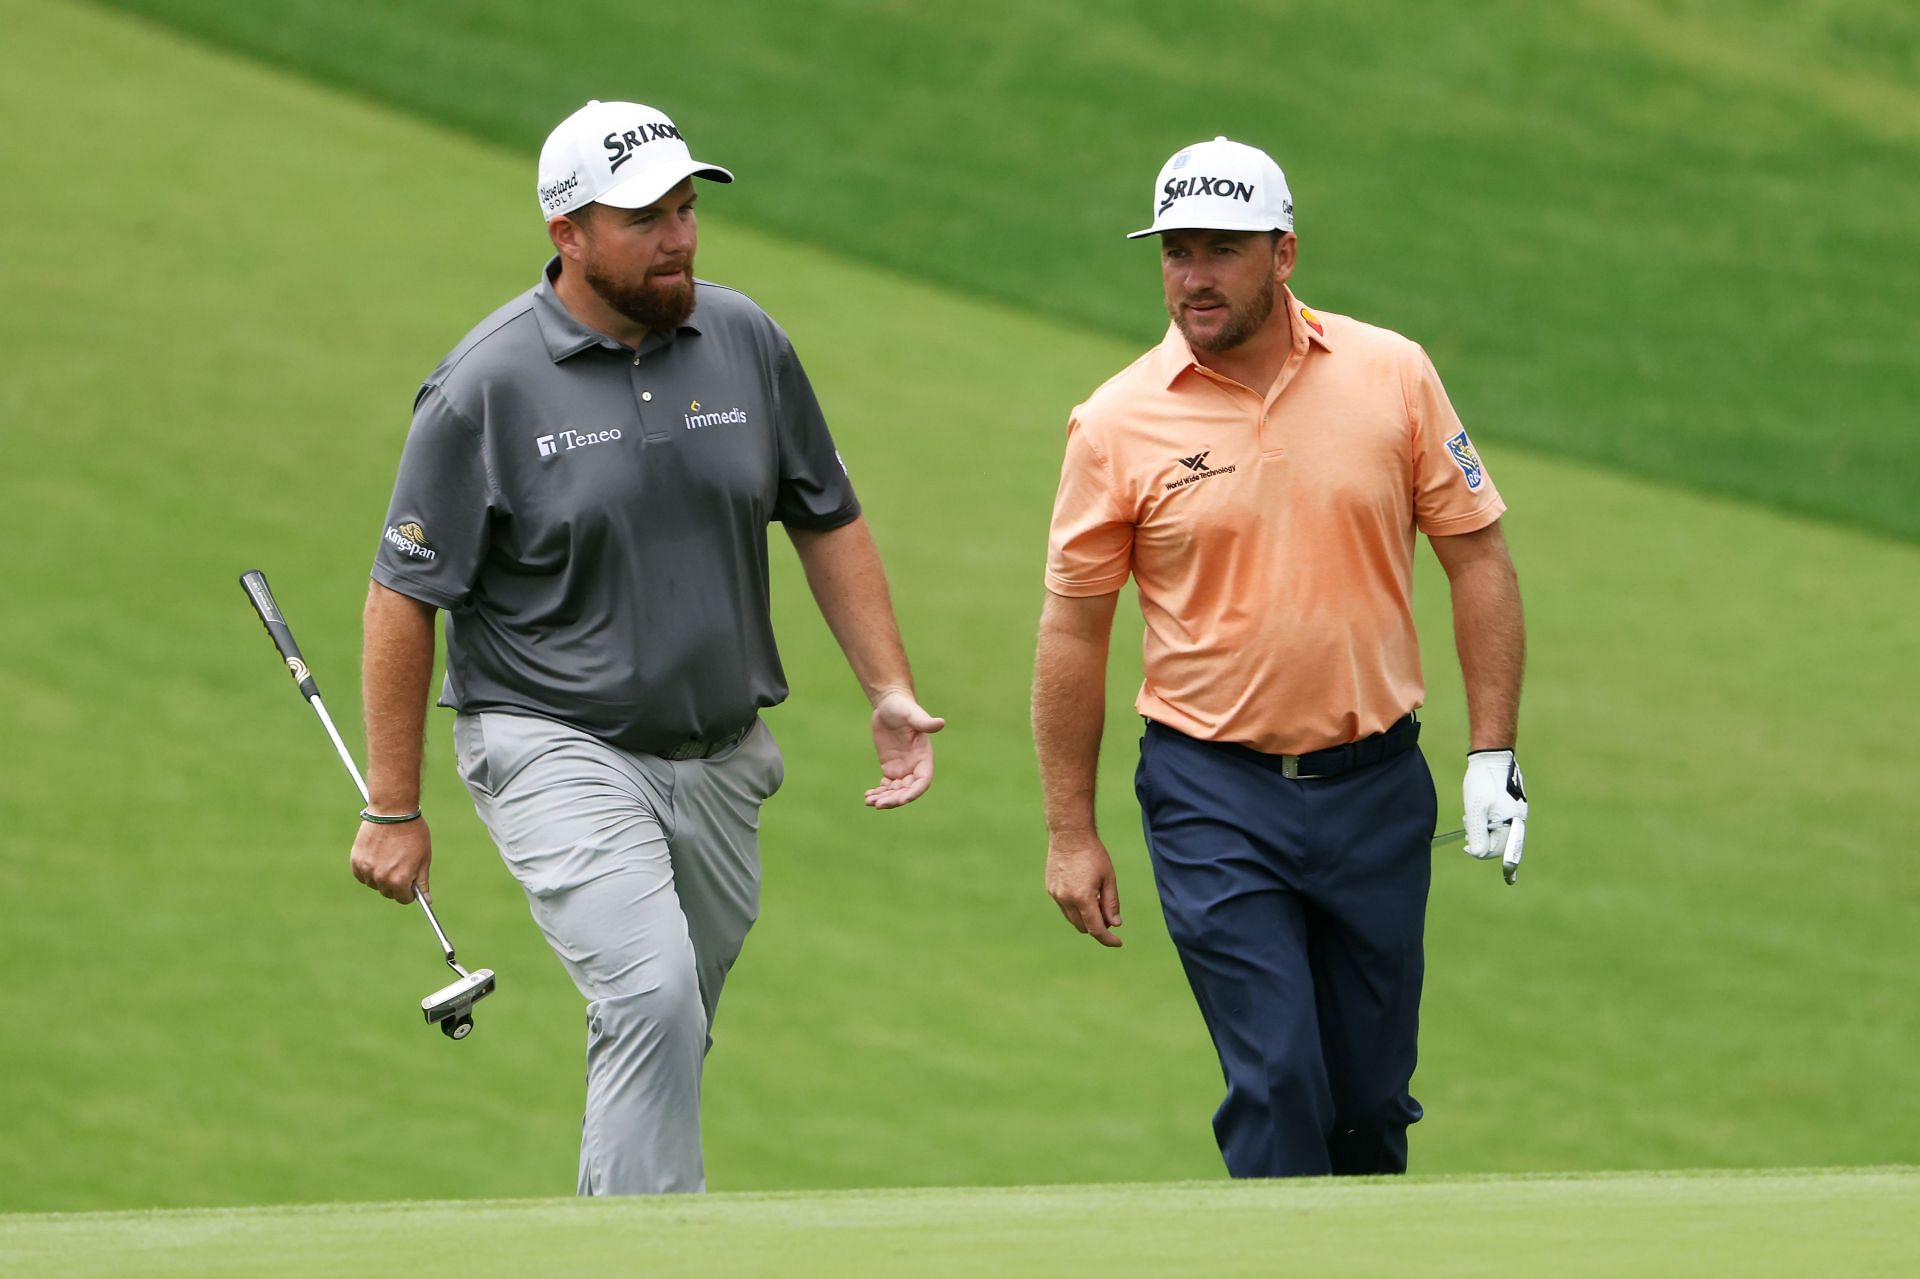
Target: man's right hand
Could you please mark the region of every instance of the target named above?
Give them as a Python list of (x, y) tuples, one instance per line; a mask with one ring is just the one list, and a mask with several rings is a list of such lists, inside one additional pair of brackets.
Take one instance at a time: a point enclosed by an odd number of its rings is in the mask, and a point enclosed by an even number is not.
[(402, 904), (410, 904), (414, 898), (414, 885), (418, 885), (423, 895), (430, 901), (429, 870), (432, 853), (430, 831), (424, 817), (412, 821), (394, 824), (361, 823), (349, 858), (353, 875), (359, 882)]
[(1082, 933), (1091, 935), (1104, 946), (1120, 947), (1123, 940), (1111, 931), (1122, 924), (1115, 873), (1110, 856), (1096, 833), (1089, 831), (1054, 834), (1049, 839), (1045, 886), (1068, 922)]

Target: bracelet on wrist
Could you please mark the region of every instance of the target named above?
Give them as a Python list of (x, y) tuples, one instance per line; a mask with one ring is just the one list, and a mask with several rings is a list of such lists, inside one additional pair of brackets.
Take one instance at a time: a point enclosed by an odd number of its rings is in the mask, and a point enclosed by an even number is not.
[(362, 822), (384, 825), (405, 823), (418, 820), (422, 817), (422, 810), (418, 807), (410, 812), (402, 814), (378, 814), (365, 807), (361, 810), (359, 815)]

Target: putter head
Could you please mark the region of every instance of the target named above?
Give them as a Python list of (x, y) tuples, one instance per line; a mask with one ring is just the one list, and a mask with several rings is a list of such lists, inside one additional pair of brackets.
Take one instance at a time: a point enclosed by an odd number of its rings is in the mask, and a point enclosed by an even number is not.
[(448, 1037), (463, 1038), (471, 1026), (470, 1012), (472, 1005), (495, 990), (495, 975), (491, 969), (478, 969), (424, 998), (421, 1005), (425, 1021), (430, 1024), (441, 1024), (444, 1031), (451, 1025), (457, 1031)]

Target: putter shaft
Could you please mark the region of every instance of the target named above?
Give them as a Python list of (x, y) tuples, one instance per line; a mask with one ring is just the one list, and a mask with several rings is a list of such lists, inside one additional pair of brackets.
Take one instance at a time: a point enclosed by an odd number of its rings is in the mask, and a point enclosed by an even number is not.
[[(365, 804), (370, 804), (370, 795), (365, 780), (330, 716), (319, 693), (315, 691), (307, 700), (319, 718), (340, 759), (354, 782)], [(452, 969), (463, 977), (469, 976), (467, 972), (456, 960), (454, 948), (440, 924), (425, 895), (415, 883), (415, 900), (424, 912), (443, 950), (445, 960)]]

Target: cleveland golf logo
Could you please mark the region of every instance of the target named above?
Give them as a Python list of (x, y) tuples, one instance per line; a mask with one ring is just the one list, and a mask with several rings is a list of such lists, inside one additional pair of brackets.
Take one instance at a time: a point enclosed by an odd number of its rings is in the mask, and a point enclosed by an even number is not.
[(1232, 474), (1237, 468), (1232, 465), (1215, 469), (1208, 468), (1206, 464), (1211, 451), (1209, 448), (1191, 456), (1179, 457), (1174, 459), (1191, 473), (1167, 482), (1164, 487), (1170, 491), (1213, 477)]
[(675, 125), (667, 123), (649, 123), (622, 133), (608, 133), (603, 139), (603, 145), (610, 154), (609, 172), (617, 171), (619, 167), (632, 157), (639, 147), (651, 142), (666, 139), (682, 139)]
[(428, 561), (433, 560), (438, 555), (428, 541), (421, 523), (409, 521), (387, 527), (384, 536), (384, 540), (408, 557)]
[(1253, 184), (1220, 177), (1197, 176), (1185, 178), (1168, 179), (1163, 188), (1163, 197), (1157, 211), (1164, 214), (1174, 201), (1191, 196), (1206, 195), (1234, 199), (1251, 204), (1255, 191)]
[(578, 173), (540, 187), (538, 192), (543, 208), (551, 211), (563, 205), (579, 185)]
[(1469, 491), (1477, 491), (1485, 481), (1484, 468), (1475, 448), (1464, 429), (1445, 441), (1449, 454), (1462, 471)]

